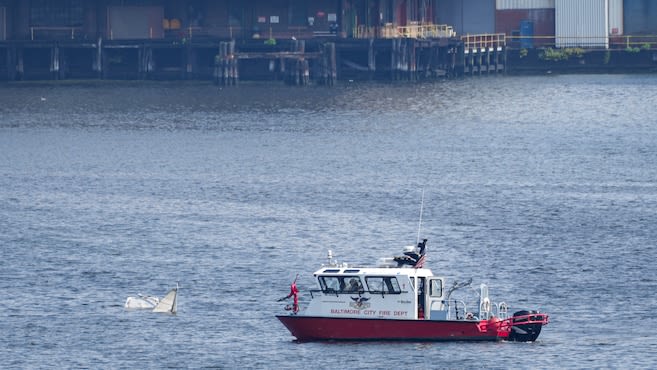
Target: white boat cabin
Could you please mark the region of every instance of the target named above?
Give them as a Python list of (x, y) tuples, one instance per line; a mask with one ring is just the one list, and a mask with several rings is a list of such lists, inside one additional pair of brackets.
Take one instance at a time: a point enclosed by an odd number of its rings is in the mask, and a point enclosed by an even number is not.
[(444, 278), (434, 277), (430, 269), (420, 268), (349, 267), (344, 265), (323, 267), (314, 273), (320, 289), (312, 290), (312, 299), (304, 313), (309, 316), (399, 319), (423, 319), (446, 320), (448, 311), (444, 301)]

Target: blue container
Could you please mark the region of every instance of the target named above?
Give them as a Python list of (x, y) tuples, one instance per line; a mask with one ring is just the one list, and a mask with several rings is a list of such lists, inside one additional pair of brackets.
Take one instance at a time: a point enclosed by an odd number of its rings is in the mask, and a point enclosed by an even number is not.
[(534, 25), (533, 21), (529, 20), (520, 20), (520, 47), (524, 49), (528, 49), (533, 48)]

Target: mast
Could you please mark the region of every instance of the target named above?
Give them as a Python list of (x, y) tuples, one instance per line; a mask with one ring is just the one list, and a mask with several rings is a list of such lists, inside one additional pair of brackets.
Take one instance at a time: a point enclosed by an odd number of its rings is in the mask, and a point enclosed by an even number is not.
[(418, 229), (417, 236), (416, 245), (419, 244), (420, 238), (421, 229), (423, 212), (424, 194), (424, 187), (422, 190), (421, 203), (421, 207), (420, 211)]

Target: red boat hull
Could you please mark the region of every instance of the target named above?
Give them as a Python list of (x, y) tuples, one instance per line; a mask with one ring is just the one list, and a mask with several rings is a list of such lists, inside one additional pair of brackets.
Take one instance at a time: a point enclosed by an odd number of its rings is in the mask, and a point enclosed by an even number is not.
[(340, 340), (398, 340), (421, 341), (494, 341), (507, 338), (509, 334), (508, 326), (500, 325), (501, 321), (495, 319), (480, 321), (448, 321), (414, 320), (371, 319), (353, 318), (332, 318), (295, 315), (279, 315), (277, 317), (299, 341)]

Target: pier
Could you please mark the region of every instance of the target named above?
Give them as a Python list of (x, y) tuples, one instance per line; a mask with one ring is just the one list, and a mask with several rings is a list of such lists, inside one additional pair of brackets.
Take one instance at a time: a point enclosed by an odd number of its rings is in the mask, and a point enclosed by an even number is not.
[(456, 37), (414, 38), (410, 37), (376, 38), (356, 38), (322, 37), (303, 39), (276, 39), (275, 43), (260, 39), (210, 39), (106, 40), (100, 37), (96, 40), (59, 39), (55, 40), (0, 41), (0, 81), (59, 80), (198, 80), (212, 81), (219, 86), (237, 86), (242, 81), (275, 81), (294, 86), (318, 85), (333, 86), (341, 80), (415, 81), (462, 77), (473, 77), (503, 74), (529, 74), (553, 72), (567, 73), (571, 72), (586, 73), (647, 72), (657, 71), (657, 50), (646, 45), (655, 45), (657, 38), (626, 39), (610, 45), (609, 49), (553, 48), (549, 46), (528, 49), (516, 47), (517, 41), (502, 34), (485, 34)]
[(405, 37), (383, 38), (355, 38), (319, 37), (299, 40), (294, 38), (272, 41), (257, 39), (213, 39), (209, 38), (142, 40), (107, 40), (100, 37), (96, 40), (60, 39), (56, 40), (0, 41), (0, 79), (10, 81), (36, 80), (95, 79), (161, 80), (211, 80), (221, 86), (235, 86), (242, 80), (271, 80), (299, 86), (314, 84), (333, 86), (339, 79), (409, 81), (455, 77), (467, 74), (504, 72), (503, 43), (486, 45), (494, 50), (484, 57), (472, 58), (482, 46), (453, 37), (419, 38)]

